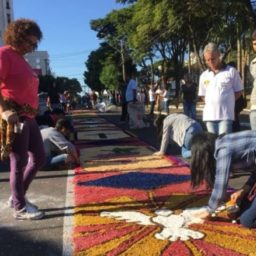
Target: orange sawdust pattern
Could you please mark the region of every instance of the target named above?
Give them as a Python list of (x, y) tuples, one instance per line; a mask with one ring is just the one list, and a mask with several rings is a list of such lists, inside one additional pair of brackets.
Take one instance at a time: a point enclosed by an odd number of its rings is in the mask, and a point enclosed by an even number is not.
[[(75, 255), (83, 255), (112, 256), (116, 255), (147, 256), (184, 256), (188, 255), (195, 256), (221, 256), (256, 255), (256, 230), (249, 230), (230, 223), (224, 215), (222, 219), (212, 219), (203, 224), (191, 225), (191, 229), (204, 233), (205, 237), (201, 240), (179, 241), (158, 240), (153, 236), (162, 229), (156, 222), (152, 225), (144, 225), (123, 220), (118, 220), (112, 217), (100, 217), (101, 211), (135, 211), (151, 217), (155, 216), (155, 210), (165, 208), (177, 211), (187, 208), (206, 205), (209, 196), (203, 190), (198, 193), (191, 190), (189, 181), (183, 181), (177, 184), (170, 184), (147, 190), (142, 190), (118, 188), (112, 188), (101, 186), (77, 186), (75, 192), (76, 204), (74, 222), (74, 235)], [(102, 177), (111, 177), (114, 173), (140, 170), (140, 172), (160, 172), (168, 173), (187, 174), (188, 172), (166, 158), (152, 156), (153, 150), (145, 146), (114, 146), (91, 147), (81, 150), (82, 161), (84, 168), (76, 177), (76, 182), (98, 179)], [(120, 151), (112, 151), (118, 147)], [(123, 154), (128, 151), (127, 155)], [(81, 126), (83, 121), (81, 118)]]
[[(104, 255), (108, 252), (115, 249), (116, 247), (124, 242), (125, 242), (130, 239), (130, 234), (129, 234), (122, 237), (117, 238), (110, 241), (108, 241), (104, 243), (93, 247), (87, 250), (86, 251), (85, 253), (84, 251), (74, 254), (77, 256), (88, 255), (93, 256)], [(136, 232), (133, 233), (136, 234), (140, 232), (138, 231)]]
[(158, 240), (154, 237), (155, 232), (159, 232), (160, 228), (156, 229), (158, 230), (155, 230), (147, 235), (149, 236), (144, 237), (136, 243), (134, 244), (130, 247), (124, 252), (119, 255), (125, 256), (129, 255), (131, 256), (136, 255), (136, 256), (155, 255), (159, 255), (160, 252), (159, 249), (164, 249), (168, 243), (168, 241)]
[[(191, 252), (191, 253), (187, 255), (200, 256), (205, 256), (205, 254), (201, 254), (203, 253), (190, 241), (185, 241), (184, 243)], [(184, 256), (186, 256), (185, 254)]]
[[(152, 156), (153, 151), (145, 147), (137, 146), (136, 149), (137, 154), (133, 155), (125, 156), (111, 156), (112, 150), (116, 147), (110, 146), (105, 146), (107, 147), (87, 148), (81, 150), (81, 162), (84, 167), (84, 170), (88, 172), (99, 171), (108, 171), (117, 170), (128, 171), (142, 169), (151, 169), (161, 167), (161, 168), (166, 167), (171, 167), (174, 163), (160, 156)], [(97, 159), (94, 158), (96, 151), (102, 157), (101, 159), (97, 158)], [(126, 146), (125, 149), (135, 148), (131, 146)]]
[(245, 255), (250, 255), (250, 253), (255, 252), (256, 252), (256, 244), (255, 240), (250, 240), (243, 238), (239, 237), (239, 233), (235, 235), (232, 235), (228, 234), (228, 235), (221, 233), (216, 232), (215, 228), (213, 231), (204, 230), (203, 227), (199, 230), (202, 231), (206, 234), (205, 241), (214, 244), (221, 246), (221, 247), (234, 250), (236, 252), (241, 253)]
[[(204, 229), (211, 230), (214, 228), (215, 230), (220, 232), (227, 233), (235, 235), (238, 234), (241, 236), (247, 236), (247, 239), (256, 239), (256, 233), (253, 229), (249, 229), (241, 227), (240, 225), (228, 223), (218, 223), (221, 225), (215, 225), (219, 222), (215, 222), (209, 222), (204, 224)], [(228, 219), (225, 221), (229, 221)]]

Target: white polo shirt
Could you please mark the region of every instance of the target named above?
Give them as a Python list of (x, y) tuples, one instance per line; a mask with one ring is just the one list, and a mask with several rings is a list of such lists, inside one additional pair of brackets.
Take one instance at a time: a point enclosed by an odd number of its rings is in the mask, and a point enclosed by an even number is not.
[(233, 67), (226, 65), (220, 72), (216, 74), (208, 69), (201, 74), (199, 82), (199, 89), (198, 96), (205, 96), (205, 104), (203, 112), (203, 121), (211, 121), (230, 120), (234, 120), (235, 91), (236, 92), (243, 90), (243, 85), (239, 74), (237, 70)]

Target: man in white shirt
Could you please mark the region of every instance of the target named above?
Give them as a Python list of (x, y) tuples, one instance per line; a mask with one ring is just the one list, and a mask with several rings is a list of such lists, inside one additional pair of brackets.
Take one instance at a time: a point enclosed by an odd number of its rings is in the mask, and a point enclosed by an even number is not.
[(235, 100), (241, 96), (243, 92), (243, 87), (241, 79), (239, 74), (237, 70), (233, 67), (223, 64), (220, 58), (220, 52), (216, 44), (210, 43), (205, 46), (204, 51), (204, 59), (208, 67), (208, 69), (201, 74), (199, 84), (199, 91), (198, 95), (204, 100), (205, 104), (203, 112), (203, 121), (206, 122), (206, 125), (208, 132), (214, 133), (219, 135), (225, 133), (232, 133), (232, 124), (234, 120), (234, 112)]
[[(250, 97), (250, 113), (249, 118), (250, 116), (250, 122), (251, 128), (252, 130), (256, 130), (256, 57), (252, 59), (252, 60), (250, 63), (250, 72), (252, 80), (252, 84), (253, 86)], [(255, 54), (256, 52), (256, 30), (254, 30), (252, 36), (252, 47)]]

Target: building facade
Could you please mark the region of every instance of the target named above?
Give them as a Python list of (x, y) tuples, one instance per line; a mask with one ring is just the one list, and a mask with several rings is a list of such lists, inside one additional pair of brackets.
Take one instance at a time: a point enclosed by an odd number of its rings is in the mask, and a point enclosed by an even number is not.
[[(49, 65), (49, 56), (47, 51), (34, 51), (34, 52), (27, 54), (24, 56), (26, 60), (35, 71), (38, 75), (50, 75), (51, 73)], [(8, 24), (14, 20), (14, 16), (13, 1), (11, 0), (0, 0), (0, 46), (4, 44), (3, 41), (3, 33)]]
[(14, 17), (13, 4), (12, 0), (0, 0), (0, 46), (3, 45), (3, 33), (5, 29), (10, 22), (14, 20)]
[(30, 53), (29, 53), (24, 56), (26, 60), (37, 74), (40, 75), (50, 75), (51, 73), (49, 63), (49, 56), (47, 51), (35, 51)]

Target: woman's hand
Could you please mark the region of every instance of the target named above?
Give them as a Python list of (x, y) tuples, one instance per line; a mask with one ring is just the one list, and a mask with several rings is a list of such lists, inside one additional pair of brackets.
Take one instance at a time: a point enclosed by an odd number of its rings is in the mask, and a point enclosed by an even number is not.
[(15, 124), (19, 122), (19, 119), (17, 113), (11, 110), (7, 110), (1, 113), (1, 115), (2, 119), (6, 121), (9, 124)]
[(243, 197), (245, 193), (245, 189), (241, 188), (243, 189), (241, 189), (237, 191), (232, 194), (231, 195), (230, 197), (232, 202), (237, 203), (239, 199), (241, 199)]

